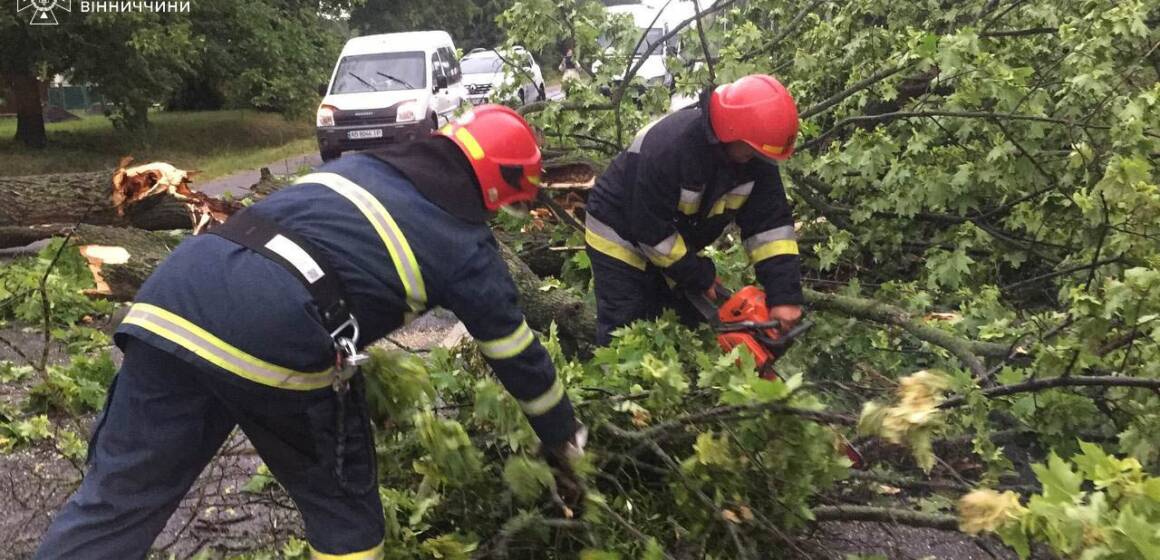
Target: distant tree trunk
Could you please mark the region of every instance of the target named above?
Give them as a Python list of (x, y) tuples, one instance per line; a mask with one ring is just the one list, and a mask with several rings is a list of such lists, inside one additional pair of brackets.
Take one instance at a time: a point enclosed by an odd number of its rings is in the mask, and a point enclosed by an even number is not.
[(17, 113), (17, 129), (14, 139), (31, 148), (44, 148), (47, 143), (40, 92), (40, 81), (33, 73), (22, 73), (8, 74), (7, 79)]

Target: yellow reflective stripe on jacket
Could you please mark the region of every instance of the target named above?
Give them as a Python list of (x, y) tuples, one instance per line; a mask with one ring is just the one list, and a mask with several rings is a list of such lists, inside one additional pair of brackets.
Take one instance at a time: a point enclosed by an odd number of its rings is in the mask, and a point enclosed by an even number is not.
[(594, 249), (604, 254), (621, 261), (642, 271), (646, 269), (647, 262), (639, 250), (621, 237), (609, 226), (588, 214), (585, 221), (585, 242)]
[(681, 188), (678, 209), (683, 213), (687, 215), (693, 215), (699, 210), (701, 200), (703, 193), (699, 191), (695, 191)]
[(800, 253), (796, 240), (777, 240), (765, 244), (750, 252), (751, 261), (754, 263), (776, 256), (783, 255), (796, 255)]
[(678, 233), (673, 233), (656, 246), (641, 245), (643, 252), (648, 256), (649, 260), (658, 266), (663, 267), (669, 267), (682, 258), (687, 254), (687, 246), (682, 236)]
[(491, 359), (506, 359), (516, 356), (525, 350), (534, 340), (534, 334), (524, 320), (513, 332), (502, 338), (491, 340), (478, 340), (477, 342), (483, 354)]
[(556, 379), (552, 386), (540, 396), (534, 399), (527, 401), (518, 401), (522, 409), (528, 416), (537, 416), (545, 414), (560, 402), (564, 394), (564, 388), (559, 378)]
[(749, 181), (733, 188), (716, 201), (707, 216), (713, 216), (722, 214), (727, 210), (737, 210), (743, 206), (751, 193), (754, 185), (754, 181)]
[(324, 172), (307, 174), (294, 183), (318, 183), (330, 188), (354, 204), (372, 225), (388, 250), (405, 291), (408, 304), (414, 312), (426, 309), (427, 297), (425, 286), (417, 260), (401, 230), (385, 207), (370, 193), (360, 186), (337, 174)]
[(384, 551), (383, 544), (381, 543), (373, 548), (364, 551), (342, 554), (330, 554), (321, 552), (315, 549), (311, 545), (311, 560), (382, 560), (384, 557)]
[(137, 326), (178, 345), (214, 365), (251, 381), (272, 387), (297, 390), (313, 390), (330, 386), (332, 381), (332, 369), (315, 372), (299, 372), (260, 359), (230, 345), (218, 337), (174, 313), (150, 304), (138, 303), (132, 306), (122, 323)]
[(743, 244), (750, 256), (751, 261), (755, 263), (770, 257), (787, 254), (798, 254), (798, 247), (796, 241), (796, 234), (792, 225), (785, 225), (766, 230), (748, 237), (744, 239)]

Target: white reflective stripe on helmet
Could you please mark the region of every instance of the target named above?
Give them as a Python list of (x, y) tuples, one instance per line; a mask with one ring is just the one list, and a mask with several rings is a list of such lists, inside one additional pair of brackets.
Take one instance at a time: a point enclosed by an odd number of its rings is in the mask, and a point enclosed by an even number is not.
[(312, 183), (321, 184), (333, 190), (355, 205), (372, 225), (388, 250), (405, 291), (408, 304), (412, 311), (417, 312), (426, 308), (427, 300), (425, 285), (417, 260), (401, 230), (385, 207), (370, 193), (360, 186), (338, 174), (322, 172), (308, 174), (295, 181), (295, 184)]
[(332, 368), (316, 372), (301, 372), (273, 364), (251, 355), (233, 346), (177, 314), (150, 304), (138, 303), (132, 306), (123, 321), (124, 324), (134, 325), (176, 344), (215, 366), (254, 382), (277, 388), (297, 390), (311, 390), (329, 387), (333, 381)]

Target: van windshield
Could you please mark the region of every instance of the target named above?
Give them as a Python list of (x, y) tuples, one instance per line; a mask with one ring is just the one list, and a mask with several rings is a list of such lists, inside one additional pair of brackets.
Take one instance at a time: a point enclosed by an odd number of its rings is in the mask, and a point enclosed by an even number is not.
[(502, 59), (494, 55), (489, 56), (472, 56), (461, 60), (462, 74), (490, 74), (499, 72), (502, 67), (503, 63)]
[[(662, 37), (665, 35), (663, 28), (649, 28), (645, 34), (645, 39), (640, 44), (634, 56), (643, 56), (653, 44), (661, 42)], [(652, 52), (651, 56), (665, 56), (664, 45), (662, 45)]]
[(343, 57), (339, 64), (330, 94), (335, 94), (422, 89), (427, 88), (426, 55), (420, 51), (410, 52), (376, 53)]

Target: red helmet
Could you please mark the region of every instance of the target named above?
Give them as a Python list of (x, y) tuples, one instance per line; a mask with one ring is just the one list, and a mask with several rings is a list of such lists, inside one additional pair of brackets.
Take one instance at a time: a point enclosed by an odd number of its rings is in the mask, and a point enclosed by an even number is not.
[(744, 141), (764, 156), (777, 160), (786, 160), (792, 155), (799, 125), (796, 105), (788, 90), (776, 79), (769, 75), (757, 74), (744, 77), (732, 83), (717, 87), (711, 94), (709, 105), (710, 122), (717, 138), (723, 142)]
[(510, 108), (499, 105), (482, 105), (468, 112), (441, 128), (438, 133), (452, 140), (462, 150), (472, 166), (481, 189), (485, 207), (491, 212), (503, 206), (534, 199), (539, 189), (541, 166), (541, 155), (532, 129), (520, 115)]

